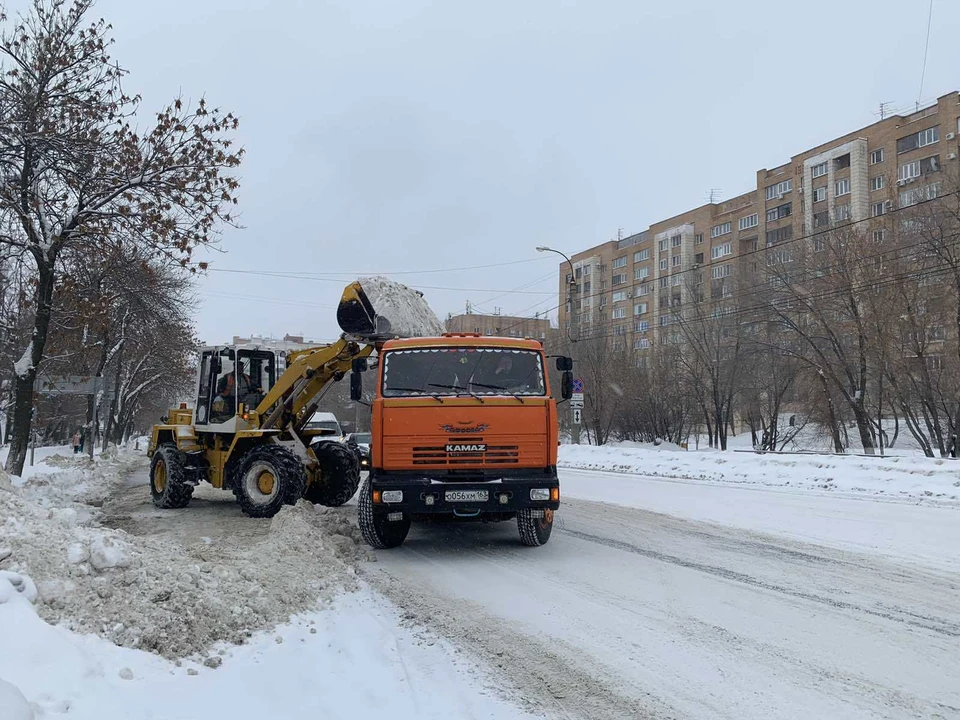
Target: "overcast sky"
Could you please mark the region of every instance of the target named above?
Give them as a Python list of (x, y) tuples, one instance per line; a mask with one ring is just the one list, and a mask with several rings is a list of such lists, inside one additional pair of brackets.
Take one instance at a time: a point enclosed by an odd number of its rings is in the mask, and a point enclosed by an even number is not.
[[(488, 0), (484, 2), (377, 0), (251, 3), (235, 0), (167, 0), (163, 3), (101, 0), (95, 10), (115, 26), (114, 57), (131, 72), (125, 87), (143, 94), (145, 109), (154, 109), (177, 94), (206, 98), (241, 117), (239, 139), (246, 149), (240, 197), (244, 229), (227, 231), (208, 277), (200, 280), (199, 336), (207, 342), (225, 342), (234, 334), (293, 333), (320, 339), (338, 334), (334, 310), (343, 284), (359, 274), (385, 273), (422, 289), (438, 314), (461, 311), (468, 299), (484, 310), (529, 314), (556, 306), (557, 256), (539, 255), (533, 247), (546, 243), (571, 253), (702, 204), (713, 187), (727, 198), (752, 188), (756, 170), (781, 164), (800, 151), (872, 122), (881, 100), (907, 110), (918, 100), (928, 10), (927, 0), (806, 0), (802, 2), (687, 0), (651, 3), (640, 0)], [(923, 101), (960, 88), (960, 1), (935, 0)], [(327, 279), (298, 279), (231, 273), (222, 270), (286, 273)], [(514, 263), (478, 270), (416, 274), (412, 271)]]

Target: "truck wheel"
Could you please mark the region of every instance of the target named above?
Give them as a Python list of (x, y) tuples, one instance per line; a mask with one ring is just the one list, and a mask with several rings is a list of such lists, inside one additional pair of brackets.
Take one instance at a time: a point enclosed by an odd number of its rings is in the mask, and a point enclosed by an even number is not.
[(409, 516), (405, 515), (402, 520), (389, 521), (386, 513), (375, 513), (374, 509), (369, 481), (366, 481), (361, 489), (358, 501), (359, 526), (365, 541), (372, 547), (378, 549), (386, 549), (398, 547), (403, 543), (409, 531), (411, 524)]
[(295, 504), (303, 494), (306, 483), (306, 474), (301, 458), (283, 446), (272, 444), (254, 446), (242, 456), (233, 475), (233, 491), (243, 512), (250, 517), (263, 518), (273, 517), (285, 504)]
[(547, 543), (550, 537), (553, 525), (554, 511), (549, 509), (542, 510), (542, 516), (535, 515), (535, 510), (527, 508), (518, 511), (517, 520), (520, 537), (523, 544), (530, 547), (542, 546)]
[(194, 486), (185, 480), (184, 463), (182, 454), (174, 443), (166, 443), (159, 446), (155, 451), (151, 460), (150, 475), (150, 485), (153, 502), (157, 507), (165, 509), (177, 509), (186, 507), (192, 496)]
[(351, 449), (339, 443), (323, 442), (312, 446), (319, 464), (319, 476), (316, 481), (307, 486), (304, 496), (310, 502), (331, 507), (339, 507), (351, 499), (356, 492), (360, 482), (360, 472), (358, 456)]

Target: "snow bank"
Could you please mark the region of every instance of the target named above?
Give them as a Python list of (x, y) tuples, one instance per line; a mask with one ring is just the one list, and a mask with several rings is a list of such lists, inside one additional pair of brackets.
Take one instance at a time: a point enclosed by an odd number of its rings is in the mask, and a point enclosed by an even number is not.
[(563, 467), (718, 483), (741, 484), (866, 494), (930, 502), (953, 504), (960, 501), (960, 460), (918, 457), (872, 457), (794, 454), (762, 454), (714, 450), (686, 451), (665, 445), (656, 446), (631, 443), (617, 446), (562, 445), (559, 451), (559, 465)]

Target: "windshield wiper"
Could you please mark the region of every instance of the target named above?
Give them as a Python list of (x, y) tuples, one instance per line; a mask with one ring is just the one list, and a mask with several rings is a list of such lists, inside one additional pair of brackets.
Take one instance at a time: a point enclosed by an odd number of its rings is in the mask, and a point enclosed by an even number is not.
[[(392, 386), (386, 389), (387, 392), (394, 391), (402, 392), (423, 393), (425, 392), (423, 388), (418, 388), (400, 387)], [(443, 403), (443, 399), (436, 393), (427, 393), (427, 395), (441, 403)]]
[(458, 396), (468, 395), (478, 400), (479, 402), (484, 403), (484, 401), (482, 397), (466, 389), (459, 386), (454, 385), (431, 383), (427, 384), (433, 387), (437, 387), (457, 391)]
[(492, 385), (480, 383), (471, 383), (471, 385), (487, 389), (497, 390), (500, 391), (504, 391), (522, 403), (524, 403), (523, 397), (514, 392), (509, 391), (504, 387), (496, 385)]

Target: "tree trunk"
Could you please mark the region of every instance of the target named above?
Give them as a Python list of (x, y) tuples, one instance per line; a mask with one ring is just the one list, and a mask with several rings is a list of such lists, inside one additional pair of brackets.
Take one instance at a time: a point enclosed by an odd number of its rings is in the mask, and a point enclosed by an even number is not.
[(38, 268), (38, 285), (36, 293), (36, 311), (29, 355), (25, 351), (24, 358), (29, 357), (29, 367), (18, 369), (16, 376), (16, 383), (11, 441), (9, 452), (5, 465), (6, 472), (12, 475), (21, 475), (26, 458), (32, 426), (34, 407), (34, 393), (37, 371), (43, 357), (49, 329), (54, 288), (54, 261), (42, 256), (36, 257)]

